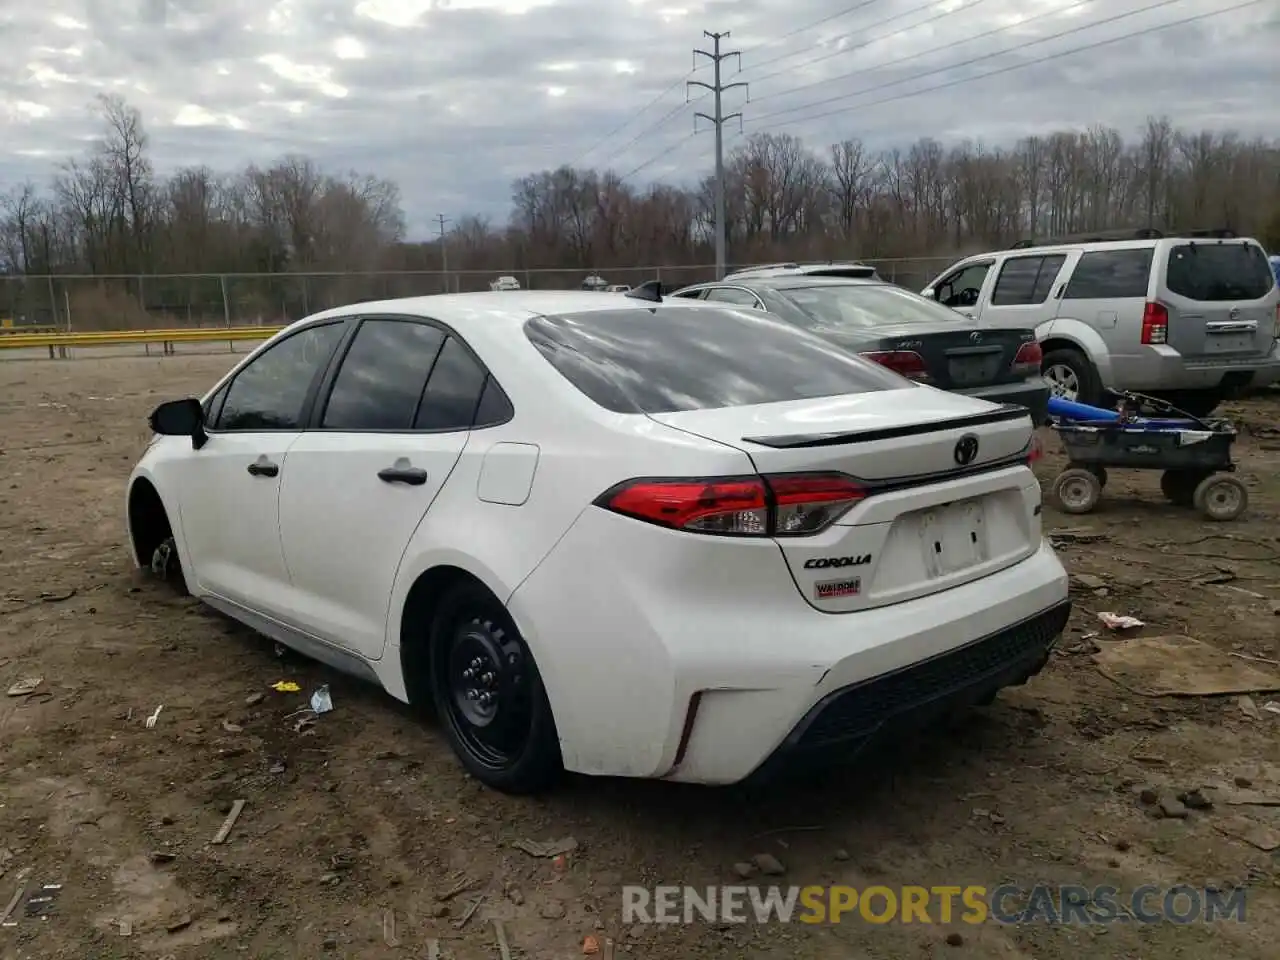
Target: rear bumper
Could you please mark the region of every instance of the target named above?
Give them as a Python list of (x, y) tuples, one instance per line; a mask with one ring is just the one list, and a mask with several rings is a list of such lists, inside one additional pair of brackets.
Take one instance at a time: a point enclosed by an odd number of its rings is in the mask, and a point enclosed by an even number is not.
[(1226, 392), (1248, 388), (1264, 387), (1280, 380), (1280, 346), (1276, 346), (1269, 356), (1227, 360), (1188, 358), (1168, 347), (1151, 347), (1144, 355), (1112, 357), (1113, 388), (1140, 391), (1197, 390), (1222, 390)]
[(780, 775), (851, 760), (866, 751), (955, 710), (986, 702), (1004, 687), (1022, 684), (1042, 670), (1056, 641), (1065, 628), (1071, 609), (1070, 600), (1065, 600), (1036, 615), (973, 642), (905, 668), (836, 690), (819, 701), (800, 721), (764, 764), (749, 779), (762, 782)]
[(1013, 384), (1006, 384), (956, 391), (970, 397), (1000, 404), (1014, 404), (1028, 409), (1036, 426), (1043, 426), (1048, 421), (1048, 402), (1051, 392), (1047, 383), (1037, 376), (1035, 379)]

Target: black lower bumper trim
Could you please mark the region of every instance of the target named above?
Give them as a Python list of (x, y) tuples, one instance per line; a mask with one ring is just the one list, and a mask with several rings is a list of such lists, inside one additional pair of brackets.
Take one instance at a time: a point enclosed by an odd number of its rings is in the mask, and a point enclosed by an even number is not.
[(1032, 617), (980, 639), (915, 664), (833, 691), (814, 706), (749, 780), (769, 779), (788, 770), (851, 760), (889, 734), (896, 735), (958, 708), (989, 701), (1000, 689), (1025, 682), (1043, 668), (1056, 641), (1065, 628), (1072, 608), (1068, 599)]

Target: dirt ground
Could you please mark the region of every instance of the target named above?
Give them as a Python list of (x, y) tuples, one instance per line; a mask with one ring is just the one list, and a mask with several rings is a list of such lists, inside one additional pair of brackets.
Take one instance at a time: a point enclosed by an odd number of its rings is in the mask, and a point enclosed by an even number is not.
[[(125, 550), (123, 484), (147, 437), (146, 414), (159, 400), (198, 392), (233, 360), (227, 355), (0, 362), (0, 913), (23, 883), (27, 891), (0, 932), (0, 958), (427, 957), (434, 937), (444, 958), (500, 958), (493, 920), (501, 920), (513, 957), (579, 957), (589, 935), (621, 958), (1037, 958), (1273, 958), (1280, 933), (1280, 861), (1234, 834), (1242, 819), (1280, 831), (1280, 809), (1216, 801), (1183, 817), (1155, 816), (1143, 788), (1167, 798), (1198, 787), (1247, 788), (1280, 804), (1280, 716), (1265, 709), (1270, 697), (1144, 698), (1102, 677), (1092, 657), (1098, 648), (1163, 634), (1189, 634), (1221, 650), (1224, 663), (1280, 670), (1247, 657), (1280, 659), (1280, 394), (1231, 406), (1246, 428), (1237, 449), (1254, 504), (1247, 520), (1217, 526), (1162, 501), (1154, 474), (1114, 475), (1096, 514), (1068, 519), (1046, 507), (1047, 527), (1077, 532), (1059, 551), (1074, 576), (1076, 608), (1068, 634), (1044, 675), (880, 765), (833, 772), (821, 781), (752, 792), (575, 778), (546, 799), (513, 799), (486, 791), (460, 773), (439, 732), (379, 692), (294, 656), (134, 573)], [(927, 924), (621, 925), (621, 884), (738, 884), (734, 864), (768, 852), (786, 868), (780, 883), (917, 885), (1084, 884), (1246, 887), (1246, 923), (1083, 926)], [(299, 732), (296, 712), (319, 684), (329, 683), (336, 708)], [(511, 843), (573, 837), (579, 846), (562, 861), (534, 858)], [(1149, 625), (1120, 640), (1098, 624), (1099, 610), (1139, 616)], [(25, 901), (44, 884), (62, 884), (47, 918)], [(235, 799), (247, 801), (226, 843), (210, 843)], [(42, 676), (34, 695), (3, 697), (11, 683)], [(1046, 481), (1063, 461), (1052, 453), (1040, 467)], [(271, 683), (295, 680), (303, 692), (278, 694)], [(162, 703), (154, 728), (143, 722)]]

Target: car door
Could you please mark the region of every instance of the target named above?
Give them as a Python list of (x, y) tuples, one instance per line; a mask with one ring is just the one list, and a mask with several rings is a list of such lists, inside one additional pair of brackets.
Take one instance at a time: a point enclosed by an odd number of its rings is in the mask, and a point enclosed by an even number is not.
[(984, 325), (990, 326), (1034, 328), (1056, 317), (1057, 302), (1050, 299), (1067, 259), (1066, 253), (1008, 256), (1000, 265), (988, 297), (980, 303), (980, 315)]
[(322, 377), (347, 327), (342, 319), (307, 326), (275, 342), (252, 358), (210, 401), (207, 443), (185, 462), (176, 487), (184, 542), (200, 589), (268, 616), (279, 617), (290, 584), (279, 535), (278, 503), (286, 452), (299, 435)]
[(345, 355), (321, 391), (311, 428), (289, 449), (280, 501), (280, 531), (293, 588), (294, 623), (307, 632), (370, 660), (382, 657), (391, 590), (405, 548), (458, 462), (482, 399), (502, 401), (501, 390), (467, 346), (443, 328), (419, 318), (373, 317), (362, 319)]
[(932, 288), (933, 299), (968, 316), (976, 316), (983, 293), (986, 288), (995, 258), (989, 258), (977, 261), (969, 261), (943, 276)]

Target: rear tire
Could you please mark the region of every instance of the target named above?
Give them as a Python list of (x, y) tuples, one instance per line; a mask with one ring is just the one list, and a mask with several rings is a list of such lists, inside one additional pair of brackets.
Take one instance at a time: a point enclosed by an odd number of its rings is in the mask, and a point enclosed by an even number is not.
[(452, 589), (440, 602), (430, 633), (430, 684), (433, 703), (447, 738), (466, 770), (487, 786), (511, 794), (537, 793), (552, 785), (563, 771), (558, 737), (550, 705), (533, 657), (506, 609), (479, 583), (464, 583)]
[(1048, 382), (1053, 396), (1088, 405), (1102, 407), (1106, 405), (1101, 379), (1095, 367), (1081, 351), (1071, 348), (1058, 348), (1045, 353), (1042, 362), (1042, 375)]

